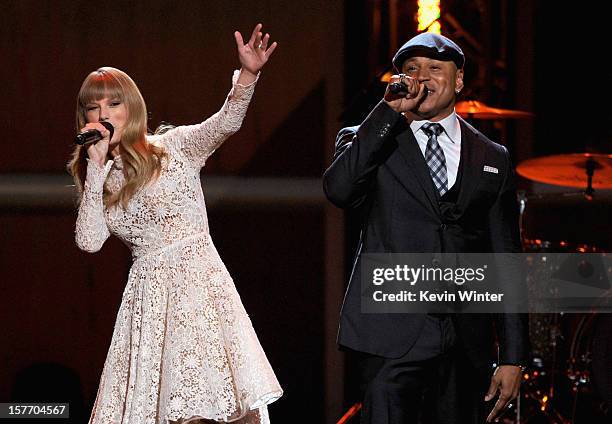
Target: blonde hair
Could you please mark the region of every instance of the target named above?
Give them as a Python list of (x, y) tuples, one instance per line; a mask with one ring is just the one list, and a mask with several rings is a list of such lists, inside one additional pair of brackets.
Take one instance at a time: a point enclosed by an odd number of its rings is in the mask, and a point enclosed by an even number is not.
[[(164, 149), (147, 142), (146, 138), (147, 128), (147, 114), (145, 102), (138, 88), (132, 79), (125, 73), (118, 69), (110, 67), (103, 67), (87, 75), (78, 93), (76, 109), (76, 126), (77, 132), (87, 124), (86, 113), (86, 107), (89, 103), (105, 98), (117, 99), (125, 105), (128, 119), (122, 132), (119, 149), (123, 165), (125, 180), (123, 187), (115, 193), (110, 193), (105, 184), (104, 191), (104, 204), (109, 207), (120, 203), (125, 209), (133, 194), (160, 175), (161, 167), (161, 159), (168, 156)], [(87, 148), (76, 146), (71, 159), (67, 166), (68, 172), (73, 176), (80, 200), (83, 191), (86, 175), (87, 159)]]

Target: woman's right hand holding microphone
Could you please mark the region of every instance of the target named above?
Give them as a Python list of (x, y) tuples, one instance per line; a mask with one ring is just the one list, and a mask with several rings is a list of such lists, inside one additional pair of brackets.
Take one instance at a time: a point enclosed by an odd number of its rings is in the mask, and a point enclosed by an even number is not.
[(98, 122), (93, 123), (87, 123), (85, 127), (81, 128), (81, 133), (90, 130), (94, 129), (100, 132), (103, 137), (102, 139), (95, 143), (92, 143), (87, 149), (87, 153), (89, 158), (96, 163), (99, 167), (103, 168), (105, 163), (108, 152), (110, 140), (109, 138), (110, 132), (103, 125)]

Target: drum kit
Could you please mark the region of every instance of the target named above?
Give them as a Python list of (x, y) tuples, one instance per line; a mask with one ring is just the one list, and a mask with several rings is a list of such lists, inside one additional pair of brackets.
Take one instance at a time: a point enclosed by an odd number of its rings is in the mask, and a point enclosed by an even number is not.
[[(500, 420), (509, 423), (549, 423), (568, 424), (612, 422), (612, 314), (588, 313), (531, 313), (529, 329), (532, 348), (532, 363), (524, 372), (521, 396), (513, 410), (512, 417)], [(549, 185), (582, 189), (574, 192), (526, 195), (520, 191), (520, 227), (524, 251), (529, 254), (556, 253), (606, 253), (610, 242), (610, 212), (612, 205), (610, 193), (599, 194), (600, 190), (612, 189), (612, 154), (575, 153), (548, 156), (525, 160), (516, 167), (517, 173), (530, 181)], [(457, 102), (455, 111), (466, 119), (522, 119), (534, 117), (531, 113), (515, 110), (492, 108), (476, 100)], [(527, 270), (528, 292), (543, 290), (536, 286), (542, 275), (552, 272), (546, 266), (536, 264)]]

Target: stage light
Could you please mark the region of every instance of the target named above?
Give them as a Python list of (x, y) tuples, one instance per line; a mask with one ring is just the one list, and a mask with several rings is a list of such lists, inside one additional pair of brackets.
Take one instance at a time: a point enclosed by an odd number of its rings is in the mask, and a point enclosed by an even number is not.
[(381, 76), (380, 81), (383, 82), (387, 83), (390, 81), (391, 77), (393, 74), (393, 72), (389, 71), (387, 71)]
[(418, 0), (418, 7), (417, 17), (418, 25), (418, 31), (425, 31), (440, 34), (441, 32), (441, 25), (439, 21), (440, 15), (440, 0)]
[[(441, 11), (440, 10), (440, 0), (418, 0), (418, 7), (417, 16), (418, 26), (417, 30), (420, 32), (427, 30), (427, 32), (431, 32), (441, 34), (441, 25), (439, 21)], [(381, 82), (388, 83), (394, 72), (393, 70), (389, 70), (379, 77)]]

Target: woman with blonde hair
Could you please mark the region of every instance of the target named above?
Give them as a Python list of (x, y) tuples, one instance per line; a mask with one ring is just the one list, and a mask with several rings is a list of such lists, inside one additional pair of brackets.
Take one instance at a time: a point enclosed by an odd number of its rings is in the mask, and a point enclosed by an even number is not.
[[(269, 423), (267, 405), (279, 398), (282, 391), (255, 333), (231, 278), (211, 240), (199, 174), (207, 159), (220, 144), (240, 128), (261, 69), (276, 48), (276, 42), (268, 46), (270, 37), (261, 33), (262, 26), (258, 23), (246, 45), (238, 31), (235, 35), (241, 70), (234, 73), (233, 86), (222, 108), (200, 124), (176, 127), (162, 134), (148, 136), (146, 106), (137, 86), (127, 74), (115, 68), (100, 68), (85, 79), (77, 99), (77, 124), (79, 131), (98, 130), (103, 138), (87, 147), (77, 146), (68, 166), (80, 196), (75, 242), (83, 250), (96, 253), (112, 233), (130, 246), (134, 260), (122, 300), (89, 423), (165, 423), (208, 422)], [(115, 130), (110, 134), (107, 123)]]

